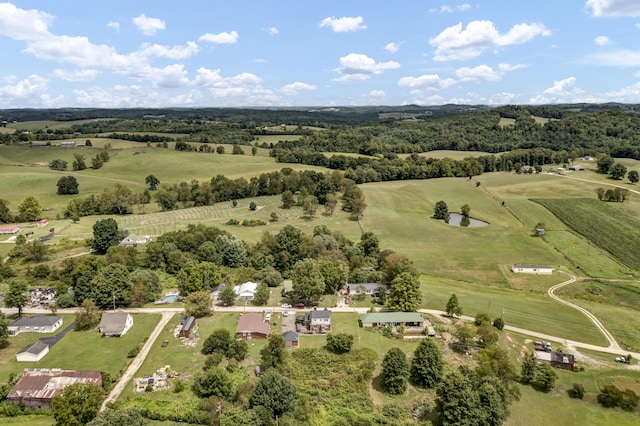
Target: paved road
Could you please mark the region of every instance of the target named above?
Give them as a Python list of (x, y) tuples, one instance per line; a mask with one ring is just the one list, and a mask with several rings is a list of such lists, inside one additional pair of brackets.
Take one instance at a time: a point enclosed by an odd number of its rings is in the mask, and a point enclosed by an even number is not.
[(175, 312), (163, 312), (162, 317), (141, 350), (131, 363), (119, 381), (114, 387), (107, 398), (104, 400), (100, 411), (104, 411), (109, 402), (115, 402), (125, 387), (133, 378), (135, 374), (144, 361), (151, 348), (158, 336)]

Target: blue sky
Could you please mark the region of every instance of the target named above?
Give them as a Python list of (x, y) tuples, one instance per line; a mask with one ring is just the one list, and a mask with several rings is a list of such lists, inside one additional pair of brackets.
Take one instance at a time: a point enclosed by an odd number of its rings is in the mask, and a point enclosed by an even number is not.
[(0, 68), (0, 108), (119, 107), (349, 106), (353, 105), (534, 104), (586, 102), (640, 103), (640, 0), (544, 0), (521, 2), (486, 0), (477, 2), (328, 0), (315, 2), (286, 0), (184, 1), (30, 1), (26, 1), (0, 3), (0, 50), (3, 56)]

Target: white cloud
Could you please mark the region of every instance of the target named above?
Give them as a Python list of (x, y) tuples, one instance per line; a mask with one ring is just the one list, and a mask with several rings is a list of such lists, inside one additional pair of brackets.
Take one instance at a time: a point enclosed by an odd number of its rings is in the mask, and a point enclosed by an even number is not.
[(461, 81), (472, 81), (479, 82), (498, 81), (502, 79), (506, 73), (528, 67), (524, 64), (520, 64), (512, 65), (503, 63), (498, 65), (498, 68), (494, 70), (493, 68), (485, 64), (473, 68), (465, 67), (460, 68), (455, 71), (456, 77)]
[(156, 32), (160, 30), (164, 30), (166, 26), (164, 21), (157, 18), (149, 18), (143, 14), (139, 16), (132, 19), (135, 26), (146, 36), (153, 36)]
[(140, 55), (162, 57), (174, 60), (188, 58), (198, 53), (199, 49), (196, 43), (190, 40), (185, 46), (174, 46), (170, 47), (157, 44), (144, 44), (138, 52)]
[(463, 3), (465, 4), (456, 5), (456, 7), (459, 11), (463, 11), (467, 10), (471, 8), (471, 5), (467, 3)]
[(10, 3), (0, 3), (0, 35), (4, 35), (16, 40), (34, 40), (44, 36), (48, 35), (48, 27), (54, 20), (53, 16), (47, 13), (36, 10), (29, 10), (19, 9)]
[(471, 8), (471, 5), (467, 3), (463, 3), (465, 4), (461, 4), (453, 6), (454, 7), (447, 5), (442, 5), (438, 8), (435, 8), (429, 9), (429, 12), (434, 13), (454, 13), (455, 11), (456, 10), (462, 12)]
[(86, 82), (94, 80), (100, 73), (100, 71), (95, 69), (86, 69), (70, 71), (68, 70), (57, 69), (53, 71), (54, 76), (62, 80), (70, 82)]
[(373, 90), (369, 92), (369, 96), (376, 98), (383, 98), (387, 95), (386, 94), (383, 90)]
[(398, 81), (398, 85), (402, 87), (413, 88), (420, 88), (424, 87), (430, 90), (439, 90), (444, 89), (456, 83), (455, 79), (447, 78), (442, 78), (436, 74), (429, 74), (416, 77), (403, 77)]
[(116, 32), (120, 32), (120, 24), (119, 22), (111, 21), (107, 23), (107, 27), (114, 29)]
[(199, 38), (200, 41), (204, 41), (213, 43), (218, 44), (234, 44), (237, 42), (239, 35), (235, 30), (230, 32), (223, 32), (216, 34), (207, 33), (203, 35)]
[(476, 82), (485, 81), (496, 81), (501, 80), (503, 74), (487, 65), (481, 65), (473, 68), (466, 67), (460, 68), (455, 71), (456, 76), (462, 81), (478, 81)]
[(599, 36), (595, 38), (594, 41), (597, 46), (603, 46), (611, 44), (611, 40), (606, 36)]
[(252, 60), (254, 61), (252, 62), (257, 63), (266, 63), (267, 61), (263, 58), (257, 58)]
[(587, 9), (591, 8), (593, 16), (600, 17), (610, 16), (615, 17), (624, 17), (622, 16), (633, 17), (640, 16), (640, 3), (635, 0), (588, 0), (585, 5)]
[(588, 94), (583, 90), (577, 87), (576, 86), (576, 78), (572, 76), (562, 80), (554, 81), (554, 85), (546, 89), (540, 94), (530, 99), (528, 103), (535, 104), (573, 103), (586, 102), (600, 102), (596, 98)]
[(339, 59), (340, 65), (335, 71), (339, 72), (342, 76), (335, 80), (338, 81), (367, 80), (372, 74), (379, 74), (386, 70), (400, 68), (400, 64), (394, 61), (390, 61), (378, 63), (373, 59), (363, 54), (351, 53)]
[(587, 57), (587, 61), (590, 63), (596, 64), (600, 66), (633, 67), (640, 67), (640, 51), (636, 51), (625, 49), (617, 49), (609, 51), (597, 53)]
[(399, 44), (394, 42), (389, 42), (383, 49), (391, 53), (395, 53), (399, 50), (400, 46)]
[(270, 35), (275, 35), (279, 34), (279, 29), (275, 27), (271, 27), (263, 29)]
[(48, 81), (37, 75), (31, 75), (25, 79), (0, 87), (0, 105), (7, 107), (19, 107), (42, 106), (44, 101), (48, 106), (49, 102), (45, 92), (48, 88)]
[(436, 48), (434, 60), (439, 61), (471, 59), (480, 55), (486, 50), (515, 44), (523, 44), (540, 35), (547, 36), (552, 33), (542, 24), (515, 24), (506, 34), (499, 34), (492, 21), (482, 21), (470, 21), (464, 30), (461, 23), (447, 28), (435, 37), (429, 40), (430, 45)]
[(282, 87), (281, 90), (284, 93), (288, 95), (293, 95), (297, 94), (300, 90), (317, 90), (316, 86), (301, 82), (293, 82), (295, 83), (288, 84)]
[[(615, 91), (607, 92), (602, 95), (603, 101), (611, 102), (632, 103), (636, 103), (640, 96), (640, 83), (636, 83), (634, 84)], [(640, 77), (640, 73), (637, 73), (636, 76)]]
[(363, 19), (360, 15), (357, 17), (342, 17), (338, 18), (332, 17), (328, 17), (322, 20), (319, 25), (321, 27), (329, 27), (335, 32), (349, 32), (361, 30), (366, 29), (366, 25), (362, 25)]
[(495, 94), (488, 99), (488, 103), (491, 105), (505, 105), (514, 103), (517, 96), (516, 94), (508, 92), (503, 92)]

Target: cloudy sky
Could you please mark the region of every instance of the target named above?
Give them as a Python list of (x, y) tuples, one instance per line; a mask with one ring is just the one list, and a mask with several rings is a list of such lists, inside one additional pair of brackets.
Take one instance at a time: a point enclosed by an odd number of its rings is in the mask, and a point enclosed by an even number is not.
[(309, 1), (304, 0), (164, 1), (135, 1), (23, 0), (0, 4), (0, 50), (3, 56), (0, 68), (0, 108), (42, 107), (171, 107), (380, 105), (501, 104), (537, 104), (576, 102), (609, 102), (640, 103), (640, 0), (540, 0), (515, 3), (502, 0), (484, 0), (472, 2), (339, 0)]

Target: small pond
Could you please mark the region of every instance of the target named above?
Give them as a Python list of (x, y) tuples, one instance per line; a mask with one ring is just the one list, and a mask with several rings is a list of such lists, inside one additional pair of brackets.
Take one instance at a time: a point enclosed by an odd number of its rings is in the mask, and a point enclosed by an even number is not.
[(175, 302), (178, 300), (178, 295), (172, 294), (174, 295), (167, 295), (163, 297), (163, 301), (168, 303)]
[(472, 218), (468, 218), (468, 223), (465, 224), (463, 220), (464, 215), (457, 213), (449, 213), (449, 220), (448, 224), (454, 226), (476, 227), (487, 226), (490, 224), (484, 221)]

